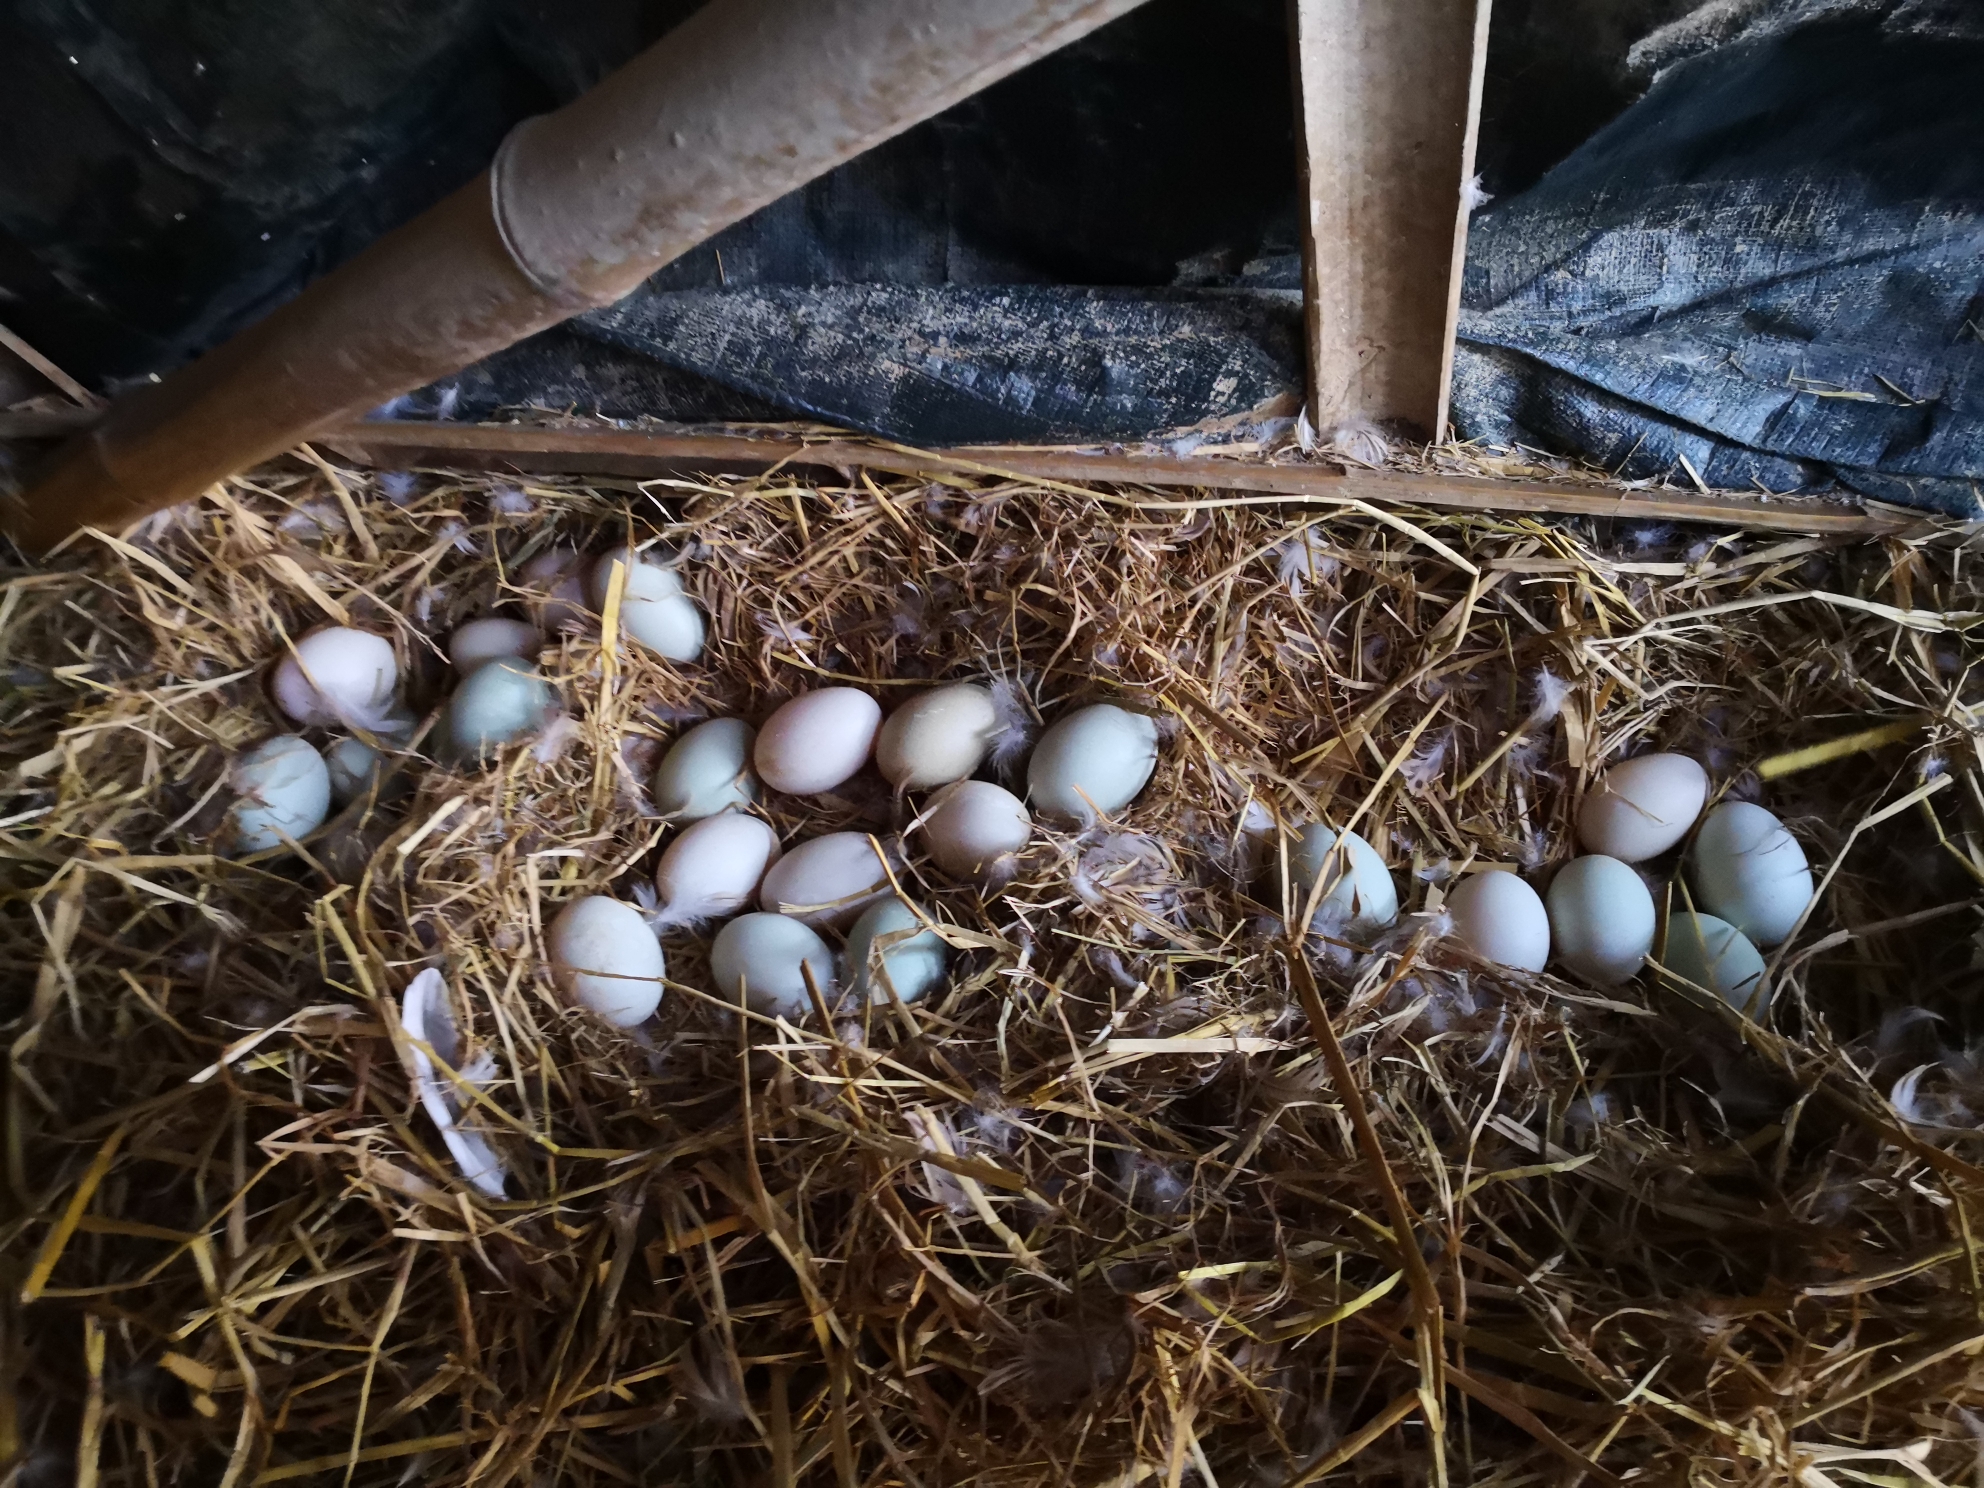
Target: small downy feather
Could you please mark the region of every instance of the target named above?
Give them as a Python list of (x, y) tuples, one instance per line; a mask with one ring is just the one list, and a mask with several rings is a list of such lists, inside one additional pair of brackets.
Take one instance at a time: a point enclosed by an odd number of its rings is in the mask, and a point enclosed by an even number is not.
[(1355, 419), (1338, 426), (1331, 431), (1328, 445), (1332, 452), (1353, 463), (1371, 467), (1380, 467), (1387, 463), (1392, 453), (1391, 442), (1377, 426), (1367, 420)]
[(1436, 732), (1401, 768), (1400, 774), (1409, 792), (1415, 796), (1424, 795), (1440, 778), (1453, 743), (1455, 731), (1452, 727)]
[(1557, 677), (1548, 667), (1539, 669), (1533, 684), (1534, 705), (1530, 717), (1531, 725), (1540, 725), (1555, 721), (1560, 716), (1573, 687), (1572, 681)]
[(1032, 743), (1035, 725), (1034, 718), (1024, 690), (1016, 680), (997, 676), (987, 684), (992, 697), (996, 721), (989, 758), (993, 769), (1003, 776), (1008, 775), (1019, 765)]
[[(401, 1021), (406, 1037), (402, 1057), (424, 1108), (432, 1119), (465, 1179), (488, 1197), (504, 1197), (506, 1172), (499, 1158), (479, 1134), (460, 1128), (457, 1117), (463, 1101), (457, 1088), (440, 1073), (428, 1051), (452, 1067), (458, 1058), (460, 1038), (448, 1005), (445, 979), (440, 971), (432, 968), (420, 972), (408, 985), (402, 998)], [(456, 1072), (469, 1084), (486, 1085), (497, 1072), (493, 1061), (485, 1055)]]

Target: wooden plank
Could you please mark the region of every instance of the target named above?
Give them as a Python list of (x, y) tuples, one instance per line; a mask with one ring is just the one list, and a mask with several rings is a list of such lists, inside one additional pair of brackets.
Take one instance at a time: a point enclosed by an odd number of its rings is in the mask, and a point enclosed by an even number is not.
[(1422, 436), (1443, 437), (1467, 222), (1463, 191), (1473, 174), (1491, 0), (1292, 0), (1300, 143), (1308, 216), (1304, 258), (1312, 423), (1322, 432), (1357, 421), (1408, 425)]
[(816, 472), (870, 471), (929, 478), (990, 473), (1030, 480), (1236, 492), (1295, 501), (1352, 499), (1501, 515), (1554, 514), (1685, 522), (1820, 535), (1863, 536), (1911, 534), (1930, 530), (1929, 520), (1909, 511), (1826, 498), (1771, 498), (1665, 490), (1627, 491), (1587, 483), (1501, 480), (1312, 463), (1273, 464), (1230, 457), (1149, 456), (1069, 448), (990, 446), (930, 452), (848, 438), (820, 440), (643, 432), (609, 427), (546, 428), (517, 425), (366, 421), (325, 431), (316, 441), (348, 460), (377, 468), (435, 467), (648, 478), (761, 472), (776, 465)]

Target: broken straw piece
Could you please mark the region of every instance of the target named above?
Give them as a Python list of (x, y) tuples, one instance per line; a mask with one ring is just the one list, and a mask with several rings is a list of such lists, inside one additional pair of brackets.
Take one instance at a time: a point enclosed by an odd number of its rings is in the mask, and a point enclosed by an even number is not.
[[(466, 1180), (490, 1198), (503, 1198), (507, 1174), (499, 1158), (479, 1134), (461, 1129), (457, 1123), (458, 1094), (440, 1074), (428, 1050), (452, 1067), (459, 1052), (459, 1034), (446, 1001), (446, 982), (439, 970), (427, 969), (415, 977), (404, 993), (400, 1020), (407, 1039), (402, 1054), (418, 1095)], [(480, 1085), (494, 1072), (493, 1066), (479, 1059), (475, 1070), (458, 1070), (462, 1077)]]

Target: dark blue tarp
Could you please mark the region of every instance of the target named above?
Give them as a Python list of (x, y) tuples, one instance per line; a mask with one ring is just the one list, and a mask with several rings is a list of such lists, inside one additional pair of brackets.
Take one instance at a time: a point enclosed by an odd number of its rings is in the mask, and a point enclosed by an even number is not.
[(1630, 109), (1527, 192), (1476, 216), (1469, 250), (1455, 381), (1455, 419), (1463, 436), (1584, 456), (1633, 479), (1677, 473), (1686, 461), (1709, 485), (1786, 490), (1839, 483), (1878, 498), (1970, 517), (1984, 514), (1984, 41), (1911, 31), (1865, 11), (1714, 50), (1673, 67)]

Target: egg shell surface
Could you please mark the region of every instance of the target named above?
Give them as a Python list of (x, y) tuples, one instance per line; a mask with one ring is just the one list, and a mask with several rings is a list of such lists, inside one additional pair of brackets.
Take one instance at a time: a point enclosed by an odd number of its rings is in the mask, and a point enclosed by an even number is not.
[(711, 973), (719, 1000), (735, 1003), (741, 985), (746, 1006), (766, 1016), (783, 1016), (795, 1022), (813, 1011), (803, 968), (812, 970), (814, 984), (830, 1007), (837, 989), (833, 951), (814, 930), (799, 921), (776, 913), (749, 913), (727, 922), (715, 937), (710, 950)]
[(511, 743), (540, 729), (557, 703), (549, 683), (528, 664), (515, 658), (500, 658), (482, 665), (462, 679), (449, 700), (445, 715), (445, 728), (453, 750), (463, 759), (486, 760)]
[(535, 626), (521, 620), (492, 616), (468, 621), (456, 629), (449, 641), (449, 659), (459, 673), (466, 674), (486, 662), (504, 657), (534, 660), (542, 645), (542, 638)]
[(331, 799), (331, 778), (324, 759), (308, 741), (296, 735), (278, 735), (237, 756), (229, 769), (229, 783), (240, 798), (230, 810), (227, 833), (232, 852), (246, 855), (283, 846), (285, 837), (298, 840), (319, 828), (328, 815)]
[(792, 848), (765, 874), (759, 896), (761, 908), (768, 912), (785, 914), (814, 926), (847, 927), (888, 885), (889, 877), (869, 835), (845, 831), (811, 839)]
[(1399, 907), (1396, 888), (1388, 867), (1369, 842), (1353, 831), (1342, 834), (1340, 851), (1338, 834), (1323, 824), (1309, 824), (1288, 843), (1292, 914), (1300, 916), (1319, 876), (1327, 873), (1327, 885), (1308, 929), (1327, 935), (1346, 934), (1360, 939), (1386, 929), (1397, 921)]
[(679, 821), (697, 821), (727, 809), (747, 807), (758, 799), (758, 784), (750, 766), (756, 731), (741, 719), (719, 718), (700, 723), (683, 733), (670, 747), (656, 768), (652, 783), (653, 803), (664, 815)]
[(359, 798), (369, 790), (380, 769), (381, 757), (376, 748), (355, 737), (347, 737), (330, 744), (323, 752), (333, 801), (341, 806)]
[(1109, 704), (1095, 704), (1075, 710), (1047, 729), (1036, 745), (1028, 764), (1029, 802), (1037, 812), (1063, 821), (1087, 823), (1098, 814), (1113, 815), (1132, 802), (1150, 781), (1158, 755), (1158, 730), (1154, 718)]
[(601, 557), (593, 568), (588, 592), (594, 608), (603, 613), (614, 569), (625, 568), (626, 574), (618, 617), (619, 629), (631, 639), (671, 661), (693, 662), (701, 655), (707, 634), (701, 610), (686, 593), (677, 571), (641, 557), (617, 553)]
[(1719, 995), (1733, 1007), (1759, 1018), (1768, 1004), (1768, 997), (1755, 997), (1766, 965), (1759, 951), (1737, 928), (1716, 916), (1682, 911), (1671, 914), (1660, 964), (1677, 976)]
[(869, 761), (881, 723), (881, 709), (873, 697), (856, 689), (836, 687), (799, 694), (779, 707), (760, 729), (753, 752), (758, 778), (775, 790), (799, 796), (826, 794), (850, 779)]
[(1709, 783), (1703, 767), (1690, 757), (1674, 754), (1648, 754), (1621, 762), (1605, 771), (1588, 791), (1579, 811), (1578, 836), (1587, 851), (1633, 864), (1656, 856), (1677, 845), (1693, 826), (1706, 801)]
[(1511, 872), (1488, 870), (1468, 875), (1446, 900), (1454, 935), (1483, 959), (1521, 971), (1540, 972), (1548, 962), (1551, 944), (1550, 921), (1543, 902), (1531, 886)]
[(667, 924), (689, 924), (733, 913), (751, 903), (769, 866), (779, 858), (779, 842), (776, 832), (763, 820), (737, 812), (724, 812), (697, 821), (682, 831), (663, 853), (654, 876)]
[(587, 896), (569, 903), (557, 916), (546, 933), (554, 979), (568, 997), (616, 1027), (634, 1027), (647, 1020), (660, 1005), (666, 968), (662, 945), (641, 915), (633, 907), (603, 896)]
[(276, 666), (271, 685), (276, 704), (290, 719), (307, 726), (344, 725), (372, 729), (390, 713), (398, 680), (398, 664), (391, 642), (381, 635), (348, 627), (328, 627), (303, 636)]
[(936, 932), (926, 927), (916, 911), (898, 896), (892, 894), (872, 904), (855, 923), (846, 940), (847, 979), (855, 993), (880, 1006), (889, 1002), (889, 988), (905, 1004), (917, 1001), (942, 982), (948, 964), (950, 948)]
[(1009, 855), (1025, 847), (1032, 833), (1031, 817), (1024, 803), (1004, 788), (988, 782), (965, 780), (944, 788), (932, 802), (921, 828), (930, 857), (945, 874), (967, 881), (981, 879)]
[(1608, 856), (1594, 855), (1577, 858), (1557, 872), (1545, 896), (1555, 957), (1585, 981), (1603, 987), (1619, 985), (1637, 973), (1652, 949), (1656, 926), (1655, 904), (1645, 883), (1631, 866)]
[(924, 790), (968, 778), (988, 755), (999, 726), (998, 711), (988, 688), (961, 682), (915, 697), (892, 713), (880, 729), (875, 750), (878, 771), (898, 790)]
[(1773, 813), (1752, 803), (1725, 801), (1709, 811), (1689, 851), (1689, 871), (1701, 906), (1742, 932), (1753, 945), (1765, 947), (1777, 945), (1792, 932), (1814, 897), (1814, 880), (1803, 848)]
[(534, 591), (530, 607), (544, 630), (551, 633), (583, 627), (589, 619), (584, 581), (586, 566), (583, 556), (573, 547), (554, 546), (529, 559), (518, 572), (521, 586)]

